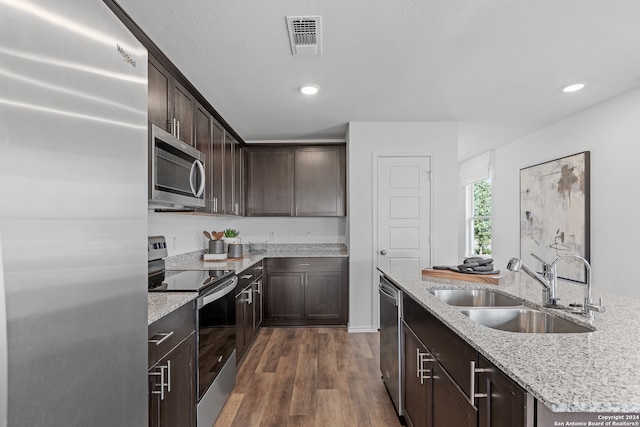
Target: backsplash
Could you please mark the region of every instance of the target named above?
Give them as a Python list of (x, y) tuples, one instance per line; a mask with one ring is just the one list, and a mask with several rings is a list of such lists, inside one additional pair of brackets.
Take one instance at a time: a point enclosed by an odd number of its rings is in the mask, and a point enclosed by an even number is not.
[(160, 213), (149, 211), (148, 218), (148, 235), (165, 235), (170, 256), (188, 253), (195, 251), (203, 251), (208, 248), (208, 242), (202, 234), (203, 230), (212, 231), (221, 231), (227, 228), (239, 229), (240, 233), (241, 243), (247, 244), (251, 242), (267, 242), (273, 244), (344, 244), (346, 219), (342, 217), (316, 218), (280, 217), (276, 218), (254, 217), (211, 216), (191, 214)]

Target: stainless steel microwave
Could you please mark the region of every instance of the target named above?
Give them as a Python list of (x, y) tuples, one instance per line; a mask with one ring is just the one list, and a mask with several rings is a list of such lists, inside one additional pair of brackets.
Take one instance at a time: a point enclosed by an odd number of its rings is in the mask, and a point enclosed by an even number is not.
[(157, 126), (149, 124), (149, 208), (163, 210), (192, 210), (205, 206), (205, 180), (204, 155), (193, 147), (181, 141)]

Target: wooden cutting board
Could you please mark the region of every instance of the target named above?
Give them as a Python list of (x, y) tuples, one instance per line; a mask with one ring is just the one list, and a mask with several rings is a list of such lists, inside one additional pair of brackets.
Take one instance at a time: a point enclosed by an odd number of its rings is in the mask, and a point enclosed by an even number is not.
[(450, 270), (446, 270), (426, 268), (422, 270), (422, 279), (437, 278), (470, 282), (474, 282), (486, 284), (492, 284), (496, 285), (507, 284), (507, 280), (511, 278), (513, 273), (507, 270), (493, 275), (470, 274), (457, 272)]

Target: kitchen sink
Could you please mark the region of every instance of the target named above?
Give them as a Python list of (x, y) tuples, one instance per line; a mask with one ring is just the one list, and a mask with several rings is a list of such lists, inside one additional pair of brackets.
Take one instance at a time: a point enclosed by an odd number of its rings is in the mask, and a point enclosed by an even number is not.
[(511, 306), (518, 306), (523, 303), (509, 296), (491, 290), (479, 289), (431, 289), (430, 292), (441, 301), (450, 305), (464, 307), (488, 307)]
[(472, 308), (461, 310), (461, 312), (472, 320), (487, 327), (504, 331), (523, 333), (576, 333), (593, 332), (595, 329), (587, 327), (549, 313), (525, 306), (510, 308)]

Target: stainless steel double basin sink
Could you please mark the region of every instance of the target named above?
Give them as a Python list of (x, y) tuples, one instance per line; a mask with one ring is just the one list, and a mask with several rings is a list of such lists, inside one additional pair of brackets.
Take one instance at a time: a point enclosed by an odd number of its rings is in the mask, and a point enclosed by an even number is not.
[(487, 327), (504, 331), (522, 333), (576, 333), (593, 332), (594, 329), (536, 308), (532, 307), (521, 301), (506, 295), (487, 289), (429, 289), (430, 293), (443, 302), (456, 307), (465, 315), (475, 322)]

